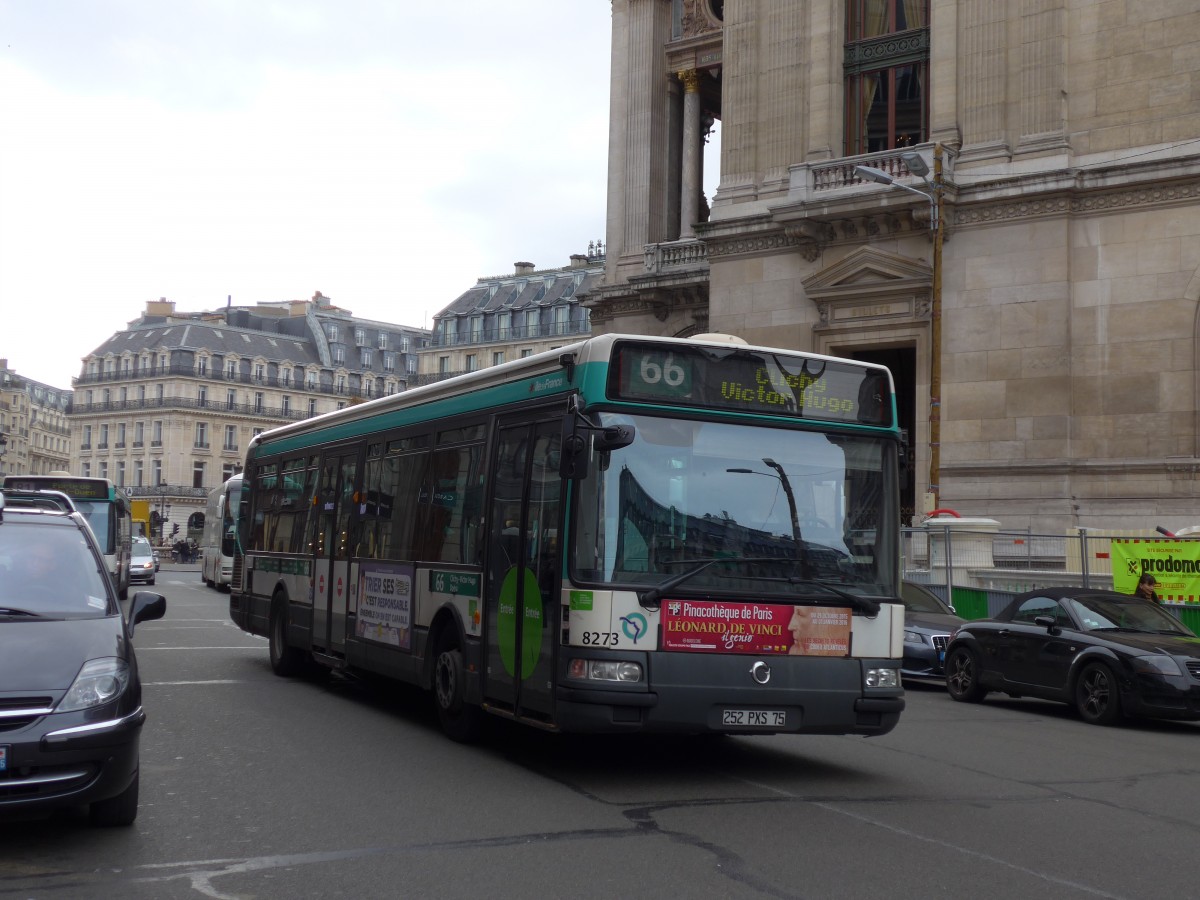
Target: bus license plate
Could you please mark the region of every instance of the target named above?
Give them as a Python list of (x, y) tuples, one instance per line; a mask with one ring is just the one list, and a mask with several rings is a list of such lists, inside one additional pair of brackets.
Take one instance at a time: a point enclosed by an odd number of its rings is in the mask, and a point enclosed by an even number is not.
[(786, 712), (777, 710), (725, 709), (723, 713), (722, 724), (726, 726), (747, 727), (784, 727), (786, 723)]

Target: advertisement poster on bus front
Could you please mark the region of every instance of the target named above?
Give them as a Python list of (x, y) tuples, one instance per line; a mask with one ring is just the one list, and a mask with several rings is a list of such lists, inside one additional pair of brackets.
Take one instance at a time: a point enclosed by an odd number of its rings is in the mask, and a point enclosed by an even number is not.
[(358, 637), (404, 649), (411, 649), (412, 589), (414, 577), (413, 565), (385, 565), (364, 563), (359, 573), (356, 633)]
[(820, 656), (848, 656), (850, 651), (851, 609), (838, 607), (798, 606), (752, 602), (727, 602), (666, 600), (661, 605), (662, 649), (675, 651)]

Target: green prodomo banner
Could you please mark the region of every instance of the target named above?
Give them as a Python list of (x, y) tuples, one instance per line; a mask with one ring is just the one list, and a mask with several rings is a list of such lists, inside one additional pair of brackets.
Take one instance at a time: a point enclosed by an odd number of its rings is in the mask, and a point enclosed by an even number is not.
[(1111, 556), (1114, 590), (1118, 592), (1132, 594), (1142, 574), (1151, 573), (1158, 583), (1155, 590), (1162, 602), (1179, 603), (1200, 603), (1200, 540), (1144, 539), (1115, 539), (1111, 540)]

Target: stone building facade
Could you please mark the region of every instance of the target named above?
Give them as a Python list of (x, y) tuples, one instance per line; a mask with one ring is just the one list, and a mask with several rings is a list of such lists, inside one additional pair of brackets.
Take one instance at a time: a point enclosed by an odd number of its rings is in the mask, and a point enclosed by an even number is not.
[(53, 471), (66, 470), (70, 462), (71, 441), (67, 415), (71, 399), (71, 391), (44, 384), (24, 377), (8, 367), (8, 359), (0, 359), (0, 438), (4, 439), (0, 453), (0, 476), (7, 475), (47, 474)]
[(427, 351), (422, 352), (418, 383), (429, 383), (524, 357), (585, 338), (591, 334), (590, 311), (580, 303), (580, 297), (600, 283), (604, 270), (603, 242), (591, 242), (586, 254), (573, 254), (567, 267), (538, 269), (530, 262), (516, 262), (511, 274), (483, 278), (433, 317), (434, 324)]
[(194, 514), (203, 510), (208, 491), (241, 469), (247, 445), (255, 433), (406, 388), (416, 375), (418, 353), (427, 341), (429, 331), (354, 317), (318, 292), (312, 299), (199, 312), (179, 312), (171, 300), (148, 302), (144, 313), (85, 357), (80, 376), (74, 380), (74, 396), (69, 417), (74, 438), (69, 467), (73, 474), (110, 478), (136, 499), (151, 499), (155, 509), (167, 514), (167, 523), (195, 532)]
[[(1173, 529), (1195, 524), (1200, 458), (1200, 20), (1193, 2), (1116, 0), (815, 0), (613, 0), (607, 265), (604, 280), (586, 299), (596, 331), (633, 331), (664, 335), (724, 330), (758, 343), (883, 361), (895, 374), (914, 464), (904, 503), (915, 518), (935, 506), (1050, 533), (1069, 527)], [(720, 121), (720, 178), (709, 213), (701, 194), (704, 134), (711, 121)]]

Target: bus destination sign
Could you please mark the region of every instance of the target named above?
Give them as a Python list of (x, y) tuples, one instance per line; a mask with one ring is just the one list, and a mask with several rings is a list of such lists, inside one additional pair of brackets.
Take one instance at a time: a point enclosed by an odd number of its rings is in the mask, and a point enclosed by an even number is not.
[(709, 348), (630, 342), (622, 342), (616, 350), (616, 365), (611, 368), (608, 394), (614, 399), (800, 417), (817, 421), (891, 426), (893, 406), (889, 381), (881, 369), (845, 361), (752, 350), (743, 347)]
[(19, 490), (45, 490), (61, 492), (73, 499), (109, 500), (108, 484), (104, 479), (81, 478), (64, 478), (39, 476), (32, 479), (9, 478), (5, 479), (5, 486)]

